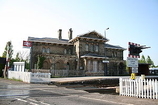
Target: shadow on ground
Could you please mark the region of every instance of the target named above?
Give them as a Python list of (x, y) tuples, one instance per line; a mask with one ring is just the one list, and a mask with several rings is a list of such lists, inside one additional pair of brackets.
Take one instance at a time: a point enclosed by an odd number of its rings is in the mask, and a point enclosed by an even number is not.
[(117, 90), (118, 86), (110, 85), (85, 85), (78, 84), (74, 85), (60, 85), (60, 86), (72, 89), (78, 90), (82, 90), (86, 91), (90, 93), (96, 93), (105, 94), (118, 95), (118, 93), (116, 93), (116, 88)]

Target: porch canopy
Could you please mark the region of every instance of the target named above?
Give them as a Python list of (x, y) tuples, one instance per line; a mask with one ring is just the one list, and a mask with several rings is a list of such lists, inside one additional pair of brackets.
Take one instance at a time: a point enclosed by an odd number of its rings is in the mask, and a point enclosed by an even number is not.
[(90, 54), (86, 54), (80, 57), (82, 58), (86, 58), (99, 59), (106, 59), (107, 57), (100, 55), (94, 54), (88, 53)]

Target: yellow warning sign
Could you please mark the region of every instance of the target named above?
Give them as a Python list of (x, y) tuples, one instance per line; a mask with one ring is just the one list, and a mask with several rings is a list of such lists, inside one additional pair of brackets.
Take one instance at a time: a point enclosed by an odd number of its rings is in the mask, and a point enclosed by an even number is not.
[(129, 78), (133, 79), (136, 79), (136, 77), (135, 73), (131, 73), (131, 77)]

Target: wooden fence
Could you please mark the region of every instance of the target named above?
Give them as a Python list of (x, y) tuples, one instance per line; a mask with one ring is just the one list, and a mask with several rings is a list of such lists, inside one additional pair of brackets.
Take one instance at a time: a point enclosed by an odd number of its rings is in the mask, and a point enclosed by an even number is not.
[(120, 95), (127, 96), (142, 98), (158, 99), (158, 83), (157, 79), (143, 79), (139, 78), (134, 80), (132, 80), (128, 78), (121, 78), (119, 79), (120, 91)]

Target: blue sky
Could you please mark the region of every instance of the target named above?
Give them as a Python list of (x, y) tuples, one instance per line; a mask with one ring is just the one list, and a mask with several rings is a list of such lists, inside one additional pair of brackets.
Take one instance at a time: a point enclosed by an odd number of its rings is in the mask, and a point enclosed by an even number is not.
[[(109, 44), (118, 45), (128, 49), (128, 42), (132, 42), (144, 45), (150, 46), (152, 48), (143, 50), (142, 54), (146, 57), (149, 55), (156, 65), (158, 65), (158, 31), (158, 0), (0, 0), (0, 33), (1, 37), (0, 52), (0, 56), (3, 53), (6, 42), (11, 40), (13, 44), (14, 50), (14, 54), (19, 51), (28, 51), (28, 49), (22, 48), (22, 41), (27, 40), (28, 36), (39, 37), (50, 37), (57, 38), (57, 33), (58, 29), (63, 29), (63, 38), (68, 39), (68, 32), (69, 28), (73, 28), (73, 38), (81, 34), (94, 30), (103, 35), (104, 35), (104, 30), (109, 26), (109, 30), (105, 33), (107, 33), (107, 37), (110, 41), (108, 42)], [(128, 50), (124, 52), (124, 59), (126, 59), (128, 54)]]

